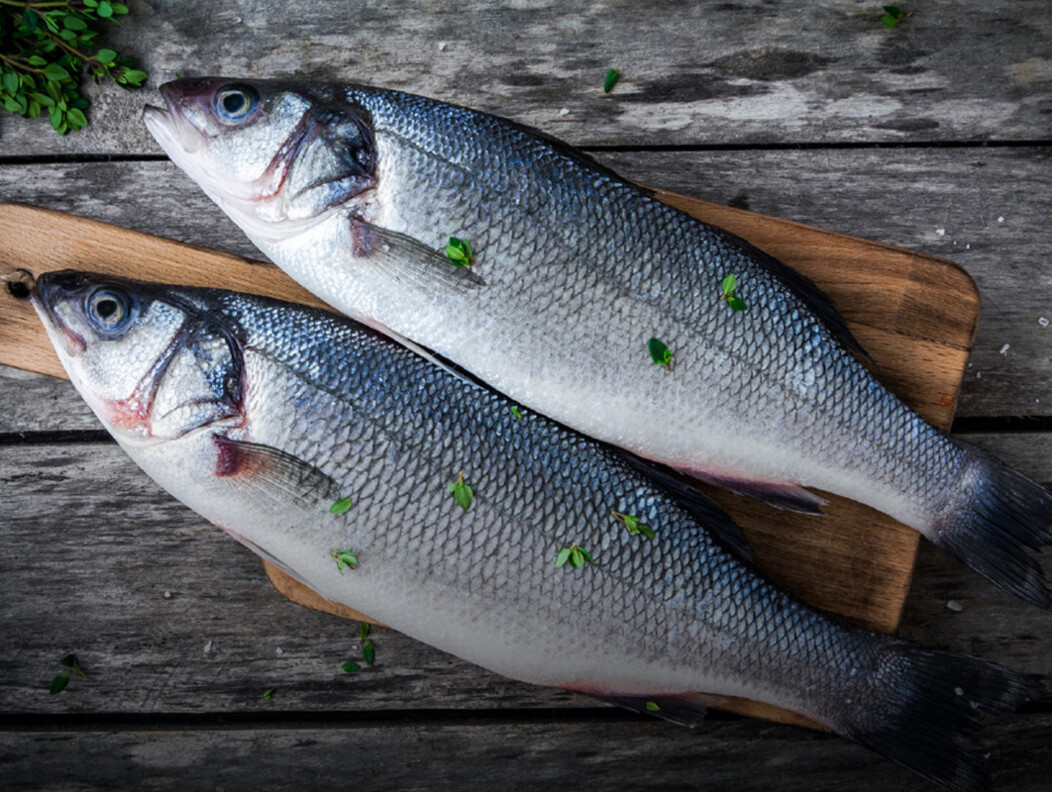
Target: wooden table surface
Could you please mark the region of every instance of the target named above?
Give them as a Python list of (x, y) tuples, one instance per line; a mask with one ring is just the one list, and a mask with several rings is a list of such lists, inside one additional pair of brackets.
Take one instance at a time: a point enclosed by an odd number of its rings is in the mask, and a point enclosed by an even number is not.
[[(884, 30), (879, 2), (764, 3), (482, 2), (291, 3), (130, 0), (131, 16), (106, 41), (141, 58), (151, 78), (141, 93), (91, 85), (92, 123), (86, 131), (59, 139), (43, 124), (0, 113), (0, 199), (29, 202), (232, 253), (258, 257), (249, 242), (160, 151), (138, 118), (160, 82), (181, 75), (286, 76), (356, 80), (418, 92), (515, 118), (581, 146), (628, 177), (667, 189), (950, 258), (976, 278), (985, 307), (953, 429), (1048, 486), (1052, 479), (1052, 73), (1052, 18), (1045, 3), (925, 2), (895, 30)], [(716, 713), (695, 732), (593, 704), (583, 698), (508, 681), (392, 632), (374, 628), (377, 665), (350, 676), (339, 665), (361, 655), (354, 624), (292, 605), (269, 586), (255, 557), (171, 499), (125, 458), (66, 382), (0, 367), (0, 788), (61, 790), (166, 789), (220, 790), (321, 789), (350, 784), (372, 790), (514, 789), (557, 784), (569, 789), (932, 790), (930, 785), (879, 756), (833, 736)], [(924, 544), (900, 634), (927, 644), (972, 653), (1049, 680), (1052, 670), (1052, 615), (1024, 606)], [(1046, 697), (985, 731), (996, 789), (1045, 790), (1052, 775), (1052, 697)], [(88, 672), (55, 697), (46, 688), (70, 650)], [(600, 90), (608, 66), (624, 75), (610, 96)]]

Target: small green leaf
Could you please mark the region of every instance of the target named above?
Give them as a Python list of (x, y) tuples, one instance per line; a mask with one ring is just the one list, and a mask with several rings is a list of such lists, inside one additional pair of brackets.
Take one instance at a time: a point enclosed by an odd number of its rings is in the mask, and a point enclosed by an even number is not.
[(358, 563), (356, 555), (349, 551), (345, 550), (331, 550), (330, 555), (335, 561), (337, 568), (341, 575), (344, 574), (344, 568), (355, 569)]
[(97, 7), (97, 12), (100, 18), (109, 18), (113, 15), (114, 9), (112, 4), (106, 0), (100, 0)]
[(69, 15), (63, 19), (63, 26), (67, 29), (73, 31), (82, 31), (87, 29), (88, 25), (84, 20), (76, 16)]
[(98, 50), (95, 56), (96, 59), (107, 64), (112, 63), (117, 56), (116, 51), (104, 48)]
[(580, 552), (584, 558), (586, 560), (590, 563), (594, 563), (592, 558), (590, 552), (584, 548), (578, 548)]
[(473, 265), (474, 259), (472, 251), (468, 242), (454, 237), (449, 237), (449, 243), (445, 250), (448, 259), (456, 266), (468, 266)]
[(69, 653), (71, 654), (64, 655), (60, 660), (60, 664), (68, 668), (75, 670), (80, 676), (85, 677), (86, 675), (79, 663), (75, 654)]
[(564, 548), (559, 551), (555, 564), (556, 568), (560, 568), (564, 566), (570, 558), (572, 552), (572, 548)]
[(571, 553), (570, 564), (576, 568), (582, 568), (584, 565), (584, 557), (580, 549), (576, 546), (571, 549)]
[(13, 95), (17, 93), (19, 89), (19, 78), (17, 73), (13, 71), (4, 71), (0, 82), (5, 90), (10, 94)]
[(907, 16), (896, 6), (884, 5), (883, 9), (886, 13), (880, 18), (887, 29), (892, 29)]
[(329, 508), (330, 513), (336, 515), (348, 513), (352, 505), (352, 498), (349, 496), (340, 499), (331, 504)]
[(119, 3), (111, 3), (112, 10), (115, 15), (124, 15), (129, 13), (129, 9), (126, 5)]
[(721, 283), (721, 287), (723, 291), (724, 295), (730, 295), (737, 287), (736, 275), (732, 273), (725, 276)]
[(140, 70), (131, 69), (123, 73), (125, 74), (123, 75), (128, 82), (138, 87), (144, 82), (147, 77), (146, 73)]
[(371, 641), (366, 641), (362, 646), (362, 653), (364, 661), (368, 665), (373, 665), (375, 662), (375, 650)]
[(524, 418), (518, 406), (513, 405), (510, 409), (515, 418), (520, 419)]
[(639, 533), (641, 534), (649, 540), (653, 540), (655, 537), (655, 533), (653, 529), (649, 526), (645, 524), (639, 524)]
[[(31, 9), (27, 8), (23, 15), (22, 22), (26, 27), (28, 32), (31, 33), (35, 32), (38, 26), (39, 21), (39, 17), (37, 13)], [(37, 66), (42, 64), (33, 64)]]
[(660, 340), (656, 338), (650, 338), (648, 342), (648, 349), (653, 362), (657, 364), (669, 367), (672, 357), (671, 353), (667, 346)]
[(70, 79), (70, 74), (64, 67), (56, 63), (50, 63), (43, 69), (46, 78), (55, 82), (59, 82)]
[(83, 112), (79, 109), (75, 108), (71, 108), (68, 112), (67, 116), (71, 123), (76, 125), (77, 128), (82, 128), (87, 125), (87, 120)]
[(26, 59), (31, 66), (37, 67), (45, 65), (47, 62), (44, 58), (38, 55), (33, 55)]
[(620, 73), (613, 69), (608, 69), (604, 81), (603, 89), (604, 93), (610, 93), (618, 81)]
[(83, 0), (85, 6), (92, 9), (97, 8), (98, 4), (98, 0)]
[(736, 296), (729, 296), (727, 299), (727, 303), (732, 310), (739, 311), (744, 311), (747, 309), (747, 305), (743, 300)]
[(472, 488), (464, 481), (464, 475), (462, 471), (457, 480), (449, 486), (449, 491), (453, 496), (455, 501), (462, 509), (466, 511), (471, 507), (474, 497)]
[(263, 696), (264, 700), (271, 700), (273, 696), (276, 691), (276, 688), (269, 688), (264, 691)]
[(33, 92), (31, 95), (32, 99), (39, 103), (41, 106), (48, 107), (53, 107), (55, 103), (50, 97), (38, 92)]
[(349, 661), (342, 664), (341, 669), (346, 673), (353, 673), (359, 671), (361, 667), (356, 663)]
[(360, 622), (360, 640), (364, 641), (369, 635), (371, 631), (371, 624), (367, 622)]
[(656, 712), (660, 711), (660, 706), (656, 702), (652, 701), (647, 701), (645, 705), (646, 710), (650, 712)]
[(68, 684), (69, 680), (68, 674), (60, 674), (55, 676), (51, 682), (49, 688), (49, 693), (52, 695), (58, 694), (64, 690)]

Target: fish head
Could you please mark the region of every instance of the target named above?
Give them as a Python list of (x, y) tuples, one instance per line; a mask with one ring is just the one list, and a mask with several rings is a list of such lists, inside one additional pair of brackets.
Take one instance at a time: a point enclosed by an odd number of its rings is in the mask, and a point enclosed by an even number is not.
[(243, 356), (235, 324), (208, 302), (208, 292), (132, 282), (88, 273), (64, 271), (40, 275), (31, 294), (32, 302), (72, 383), (113, 436), (126, 445), (149, 444), (179, 438), (199, 428), (220, 423), (227, 426), (243, 424)]
[(279, 81), (252, 81), (221, 78), (196, 78), (171, 81), (159, 87), (166, 107), (146, 106), (143, 121), (171, 159), (191, 177), (251, 238), (271, 243), (302, 232), (334, 208), (344, 206), (369, 190), (375, 184), (375, 141), (365, 113), (349, 101), (338, 86), (292, 84)]

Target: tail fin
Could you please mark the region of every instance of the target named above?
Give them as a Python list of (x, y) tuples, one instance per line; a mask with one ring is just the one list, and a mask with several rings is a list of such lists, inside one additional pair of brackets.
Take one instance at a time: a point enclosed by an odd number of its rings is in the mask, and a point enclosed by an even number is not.
[(981, 757), (976, 734), (982, 718), (1014, 710), (1023, 702), (1040, 694), (1037, 685), (1020, 675), (984, 660), (922, 648), (893, 638), (883, 654), (873, 678), (867, 707), (855, 710), (853, 725), (835, 730), (955, 792), (977, 792), (990, 788)]
[(1052, 542), (1052, 493), (978, 448), (956, 441), (966, 454), (958, 486), (947, 498), (929, 536), (934, 543), (1002, 588), (1026, 601), (1046, 609), (1052, 609), (1052, 597), (1037, 559), (1037, 550)]

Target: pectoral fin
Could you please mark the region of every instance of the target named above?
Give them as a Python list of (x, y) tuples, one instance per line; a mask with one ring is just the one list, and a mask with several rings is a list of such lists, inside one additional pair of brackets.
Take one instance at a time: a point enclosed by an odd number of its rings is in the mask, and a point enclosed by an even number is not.
[(326, 505), (340, 497), (338, 486), (332, 478), (312, 465), (279, 449), (260, 444), (235, 440), (216, 434), (213, 439), (217, 454), (215, 474), (220, 477), (234, 477), (239, 484), (250, 489), (262, 499), (279, 505), (286, 505), (290, 498), (302, 504)]
[(355, 257), (385, 270), (393, 280), (411, 287), (432, 292), (461, 294), (485, 285), (485, 281), (468, 266), (457, 267), (442, 253), (407, 235), (351, 218), (352, 243), (355, 247)]

